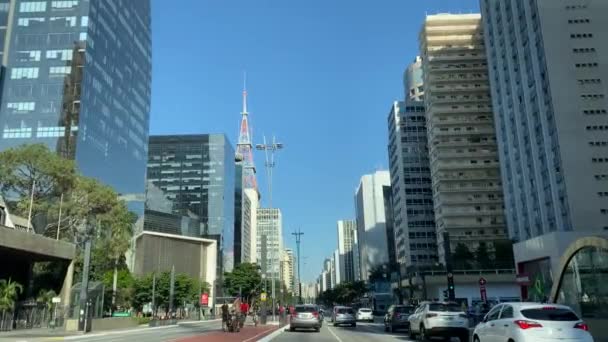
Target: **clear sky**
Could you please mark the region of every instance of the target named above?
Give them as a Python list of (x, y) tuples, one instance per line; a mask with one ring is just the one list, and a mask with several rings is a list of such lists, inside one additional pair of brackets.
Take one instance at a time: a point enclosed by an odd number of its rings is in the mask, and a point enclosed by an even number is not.
[[(419, 29), (425, 15), (444, 12), (469, 13), (478, 11), (478, 0), (153, 0), (153, 86), (150, 134), (225, 133), (235, 146), (240, 122), (242, 77), (246, 69), (254, 143), (260, 143), (263, 135), (275, 135), (286, 147), (277, 157), (274, 177), (273, 204), (283, 211), (283, 233), (286, 246), (296, 247), (292, 233), (299, 226), (305, 234), (302, 238), (302, 279), (311, 282), (320, 272), (323, 260), (337, 248), (336, 220), (354, 218), (354, 192), (361, 176), (377, 169), (387, 169), (387, 116), (392, 102), (403, 98), (402, 73), (417, 54)], [(264, 206), (268, 197), (262, 153), (255, 156)]]

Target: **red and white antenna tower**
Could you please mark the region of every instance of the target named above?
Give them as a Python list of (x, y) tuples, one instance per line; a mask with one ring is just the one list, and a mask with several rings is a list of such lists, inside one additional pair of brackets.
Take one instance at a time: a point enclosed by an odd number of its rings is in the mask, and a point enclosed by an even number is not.
[(248, 119), (249, 113), (247, 109), (247, 98), (246, 77), (246, 73), (244, 77), (243, 102), (243, 109), (241, 113), (241, 122), (237, 148), (237, 159), (242, 160), (243, 166), (243, 189), (252, 188), (258, 190), (256, 175), (256, 170), (253, 158), (253, 147), (251, 139), (251, 133)]

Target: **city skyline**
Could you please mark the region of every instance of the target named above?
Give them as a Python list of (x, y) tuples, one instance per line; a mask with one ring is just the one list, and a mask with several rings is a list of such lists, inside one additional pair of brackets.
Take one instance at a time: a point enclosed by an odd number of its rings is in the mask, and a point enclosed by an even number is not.
[[(307, 257), (307, 265), (302, 270), (303, 283), (316, 279), (322, 260), (336, 249), (337, 237), (334, 233), (319, 242), (312, 237), (334, 230), (336, 220), (355, 217), (352, 196), (360, 176), (379, 168), (388, 169), (386, 150), (386, 106), (403, 96), (402, 77), (405, 70), (418, 53), (417, 37), (425, 12), (478, 12), (478, 0), (469, 0), (451, 4), (436, 0), (413, 4), (393, 0), (372, 6), (365, 3), (315, 1), (303, 3), (275, 4), (185, 2), (182, 7), (159, 1), (153, 6), (154, 58), (153, 96), (150, 134), (225, 133), (236, 146), (242, 101), (243, 71), (247, 71), (248, 109), (254, 144), (261, 143), (262, 137), (275, 135), (287, 148), (278, 157), (273, 183), (273, 206), (282, 210), (284, 220), (285, 246), (295, 249), (295, 240), (288, 233), (300, 227), (305, 234), (302, 239), (302, 258)], [(255, 156), (262, 208), (268, 206), (262, 155), (258, 152)], [(186, 44), (188, 40), (199, 34), (202, 44)], [(298, 190), (300, 196), (292, 196), (295, 184), (307, 184)], [(324, 172), (309, 172), (309, 165), (323, 168)], [(370, 18), (375, 18), (372, 25), (361, 25)]]

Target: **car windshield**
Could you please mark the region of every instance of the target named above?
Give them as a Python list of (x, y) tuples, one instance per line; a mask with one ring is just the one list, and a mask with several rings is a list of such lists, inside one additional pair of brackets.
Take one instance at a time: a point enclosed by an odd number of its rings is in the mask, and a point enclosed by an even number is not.
[(462, 309), (459, 305), (455, 304), (450, 304), (437, 303), (433, 304), (429, 304), (429, 311), (448, 312), (460, 312), (463, 310)]
[(536, 320), (553, 321), (578, 321), (579, 319), (577, 315), (569, 309), (552, 307), (541, 308), (527, 309), (521, 310), (522, 315), (527, 318)]
[(308, 312), (316, 312), (316, 311), (315, 307), (309, 306), (296, 306), (295, 311), (299, 313)]
[(411, 313), (414, 311), (414, 307), (408, 306), (398, 306), (394, 308), (394, 311), (398, 313)]
[(337, 313), (342, 314), (353, 314), (354, 312), (352, 308), (341, 308), (337, 310)]

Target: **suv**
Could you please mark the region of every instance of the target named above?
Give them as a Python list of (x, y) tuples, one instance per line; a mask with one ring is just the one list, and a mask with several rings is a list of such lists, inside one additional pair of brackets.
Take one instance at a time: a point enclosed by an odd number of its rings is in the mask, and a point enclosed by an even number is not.
[(409, 330), (410, 325), (409, 321), (409, 317), (414, 311), (416, 307), (409, 305), (393, 305), (389, 307), (389, 308), (387, 313), (384, 318), (384, 325), (385, 331), (391, 332), (391, 333), (398, 329), (405, 329)]
[(334, 316), (332, 321), (334, 326), (343, 325), (349, 325), (356, 328), (356, 322), (355, 313), (353, 309), (349, 307), (337, 307), (334, 311)]
[(423, 302), (409, 318), (410, 327), (409, 334), (412, 339), (419, 334), (422, 341), (434, 336), (443, 337), (459, 337), (460, 341), (468, 341), (469, 329), (468, 331), (469, 322), (466, 314), (458, 304), (453, 302)]
[(294, 331), (297, 329), (313, 329), (317, 332), (319, 332), (322, 324), (319, 314), (319, 310), (317, 306), (313, 305), (296, 305), (291, 317), (290, 322), (290, 331)]

